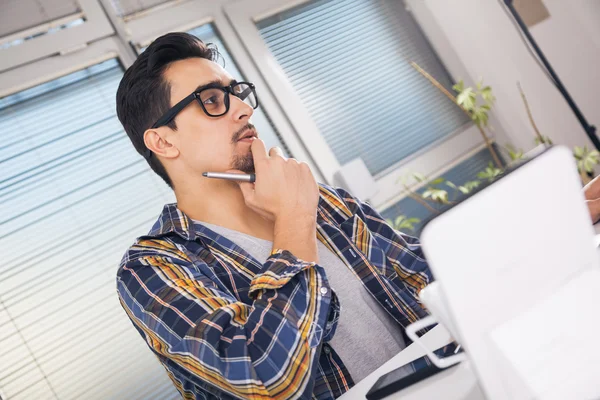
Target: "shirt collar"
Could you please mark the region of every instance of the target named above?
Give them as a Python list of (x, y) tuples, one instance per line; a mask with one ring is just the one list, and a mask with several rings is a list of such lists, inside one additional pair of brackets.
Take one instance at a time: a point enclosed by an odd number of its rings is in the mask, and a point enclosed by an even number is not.
[[(177, 203), (171, 203), (165, 205), (160, 216), (148, 234), (148, 236), (155, 237), (163, 236), (172, 233), (174, 233), (186, 240), (192, 241), (199, 237), (193, 222), (184, 212), (177, 208)], [(331, 216), (330, 212), (335, 210), (343, 220), (352, 215), (347, 208), (333, 193), (333, 189), (321, 184), (319, 186), (320, 192), (319, 209), (322, 211), (328, 210), (327, 214)]]
[(185, 213), (178, 209), (176, 203), (172, 203), (165, 205), (160, 216), (150, 231), (148, 235), (154, 237), (163, 236), (172, 233), (178, 234), (178, 235), (187, 240), (192, 241), (196, 239), (197, 235), (195, 229), (194, 230), (192, 221)]

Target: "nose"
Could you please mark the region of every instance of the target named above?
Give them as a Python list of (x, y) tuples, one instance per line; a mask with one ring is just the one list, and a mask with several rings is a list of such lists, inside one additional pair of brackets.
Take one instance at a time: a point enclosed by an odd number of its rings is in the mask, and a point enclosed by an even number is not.
[(246, 103), (236, 96), (230, 95), (230, 113), (233, 119), (237, 121), (245, 119), (249, 119), (253, 115), (254, 109), (250, 105)]

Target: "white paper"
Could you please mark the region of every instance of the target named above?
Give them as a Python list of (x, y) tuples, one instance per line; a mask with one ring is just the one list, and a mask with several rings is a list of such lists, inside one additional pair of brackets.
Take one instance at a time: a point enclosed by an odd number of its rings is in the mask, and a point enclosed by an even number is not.
[(569, 280), (552, 295), (541, 301), (520, 315), (492, 331), (490, 335), (493, 341), (529, 390), (534, 399), (600, 399), (600, 270), (594, 268), (586, 270)]

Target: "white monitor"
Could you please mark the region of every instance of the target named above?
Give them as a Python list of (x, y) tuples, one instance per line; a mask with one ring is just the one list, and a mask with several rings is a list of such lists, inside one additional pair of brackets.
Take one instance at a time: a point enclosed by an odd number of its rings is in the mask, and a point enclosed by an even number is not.
[(452, 320), (488, 399), (553, 398), (600, 398), (600, 385), (595, 377), (590, 383), (590, 376), (600, 376), (600, 347), (585, 342), (600, 336), (600, 272), (593, 231), (573, 156), (567, 148), (552, 147), (430, 221), (421, 233), (422, 244), (434, 276), (439, 283)]

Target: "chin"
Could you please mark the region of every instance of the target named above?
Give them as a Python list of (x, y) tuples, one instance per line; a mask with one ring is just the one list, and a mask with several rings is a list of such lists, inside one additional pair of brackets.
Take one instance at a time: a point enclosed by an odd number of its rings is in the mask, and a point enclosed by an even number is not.
[(234, 156), (231, 165), (233, 169), (239, 170), (245, 173), (255, 173), (254, 161), (251, 152), (247, 155), (243, 156)]

